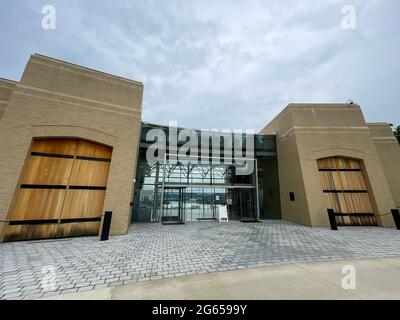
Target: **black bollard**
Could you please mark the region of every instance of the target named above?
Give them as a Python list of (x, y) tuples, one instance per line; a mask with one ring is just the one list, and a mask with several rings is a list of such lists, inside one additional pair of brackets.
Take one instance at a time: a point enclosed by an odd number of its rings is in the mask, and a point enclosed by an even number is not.
[(110, 226), (111, 224), (112, 215), (112, 211), (106, 211), (104, 217), (103, 222), (103, 226), (101, 234), (101, 238), (100, 241), (107, 241), (109, 237)]
[(391, 209), (391, 210), (393, 217), (397, 230), (400, 230), (400, 216), (399, 209)]
[(336, 222), (334, 210), (332, 209), (327, 209), (329, 219), (331, 227), (331, 230), (338, 230)]

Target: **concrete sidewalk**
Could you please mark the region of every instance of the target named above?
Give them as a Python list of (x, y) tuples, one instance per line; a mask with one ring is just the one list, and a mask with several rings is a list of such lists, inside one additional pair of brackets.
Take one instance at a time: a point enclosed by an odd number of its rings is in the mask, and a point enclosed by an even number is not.
[[(116, 299), (148, 299), (152, 300), (163, 299), (254, 299), (400, 299), (400, 258), (380, 258), (376, 259), (342, 260), (327, 262), (305, 263), (297, 263), (285, 265), (245, 269), (174, 278), (99, 289), (77, 293), (53, 296), (44, 299), (69, 299), (73, 300), (80, 299), (99, 299), (103, 300)], [(356, 273), (356, 289), (344, 290), (341, 285), (344, 275), (341, 268), (346, 265), (354, 266)]]

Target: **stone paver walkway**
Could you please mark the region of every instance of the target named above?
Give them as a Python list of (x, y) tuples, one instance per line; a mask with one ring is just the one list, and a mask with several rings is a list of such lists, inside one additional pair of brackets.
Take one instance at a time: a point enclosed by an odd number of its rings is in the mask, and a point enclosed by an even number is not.
[(6, 243), (0, 244), (0, 299), (29, 299), (146, 281), (212, 272), (289, 263), (400, 256), (400, 231), (375, 227), (346, 227), (336, 231), (320, 228), (311, 228), (282, 221), (264, 221), (260, 223), (249, 223), (231, 222), (223, 224), (215, 222), (194, 222), (183, 225), (164, 226), (160, 224), (133, 224), (126, 236), (111, 237), (109, 241), (100, 242), (98, 237), (91, 237), (54, 240)]

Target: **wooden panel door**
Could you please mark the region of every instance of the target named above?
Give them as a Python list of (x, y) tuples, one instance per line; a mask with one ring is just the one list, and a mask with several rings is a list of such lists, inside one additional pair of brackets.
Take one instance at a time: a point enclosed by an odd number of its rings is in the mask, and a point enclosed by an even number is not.
[(327, 197), (327, 204), (328, 208), (332, 208), (338, 216), (337, 221), (339, 225), (376, 225), (376, 221), (372, 204), (365, 179), (365, 175), (359, 160), (341, 157), (331, 157), (317, 160), (321, 181), (322, 188)]
[(109, 147), (82, 140), (72, 139), (43, 139), (35, 141), (30, 155), (22, 175), (18, 191), (8, 219), (10, 224), (6, 227), (5, 241), (63, 237), (90, 235), (97, 235), (99, 231), (112, 151)]

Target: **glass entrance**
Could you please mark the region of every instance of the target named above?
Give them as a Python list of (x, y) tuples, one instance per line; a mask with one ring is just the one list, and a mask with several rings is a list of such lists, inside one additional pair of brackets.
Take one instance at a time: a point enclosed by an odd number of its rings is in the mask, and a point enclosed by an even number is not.
[(168, 188), (168, 187), (164, 189), (161, 212), (161, 222), (164, 224), (181, 224), (185, 222), (185, 203), (184, 199), (185, 191), (186, 187), (180, 187)]
[[(163, 224), (172, 223), (183, 223), (186, 221), (194, 221), (217, 220), (218, 216), (217, 205), (227, 205), (228, 212), (230, 220), (239, 220), (245, 222), (254, 221), (258, 220), (257, 214), (255, 189), (239, 188), (208, 188), (200, 187), (194, 188), (189, 186), (185, 187), (175, 187), (169, 186), (164, 188), (160, 213), (160, 219)], [(161, 187), (159, 192), (163, 193)]]
[(255, 193), (254, 189), (228, 189), (228, 195), (227, 202), (229, 218), (231, 220), (239, 220), (244, 222), (251, 221), (256, 221), (257, 217), (255, 205)]
[[(236, 161), (235, 154), (223, 151), (227, 148), (232, 151), (242, 149), (241, 160), (247, 149), (247, 138), (236, 139), (233, 134), (212, 135), (209, 140), (209, 154), (205, 154), (200, 143), (197, 148), (202, 152), (196, 156), (186, 155), (185, 160), (181, 161), (177, 150), (187, 142), (181, 141), (177, 143), (175, 135), (185, 128), (174, 128), (163, 126), (142, 123), (138, 164), (137, 166), (134, 195), (132, 203), (132, 222), (161, 222), (163, 209), (166, 220), (194, 221), (218, 218), (218, 205), (228, 205), (231, 219), (280, 219), (280, 193), (277, 156), (276, 155), (276, 135), (254, 135), (254, 159), (247, 159), (247, 163), (253, 166), (254, 170), (246, 175), (240, 175), (238, 169), (245, 165), (240, 161)], [(149, 162), (147, 156), (149, 149), (158, 138), (165, 143), (165, 147), (160, 147), (157, 151), (159, 157), (164, 160), (156, 162)], [(149, 134), (153, 129), (164, 132), (165, 136), (154, 138)], [(197, 136), (201, 138), (202, 131), (196, 131)], [(228, 195), (231, 203), (227, 203)], [(236, 191), (231, 189), (241, 189)]]
[(193, 221), (216, 220), (217, 218), (217, 205), (225, 203), (225, 188), (212, 188), (198, 187), (196, 188), (192, 187), (188, 187), (185, 192), (185, 196), (187, 213), (186, 217), (187, 221)]

